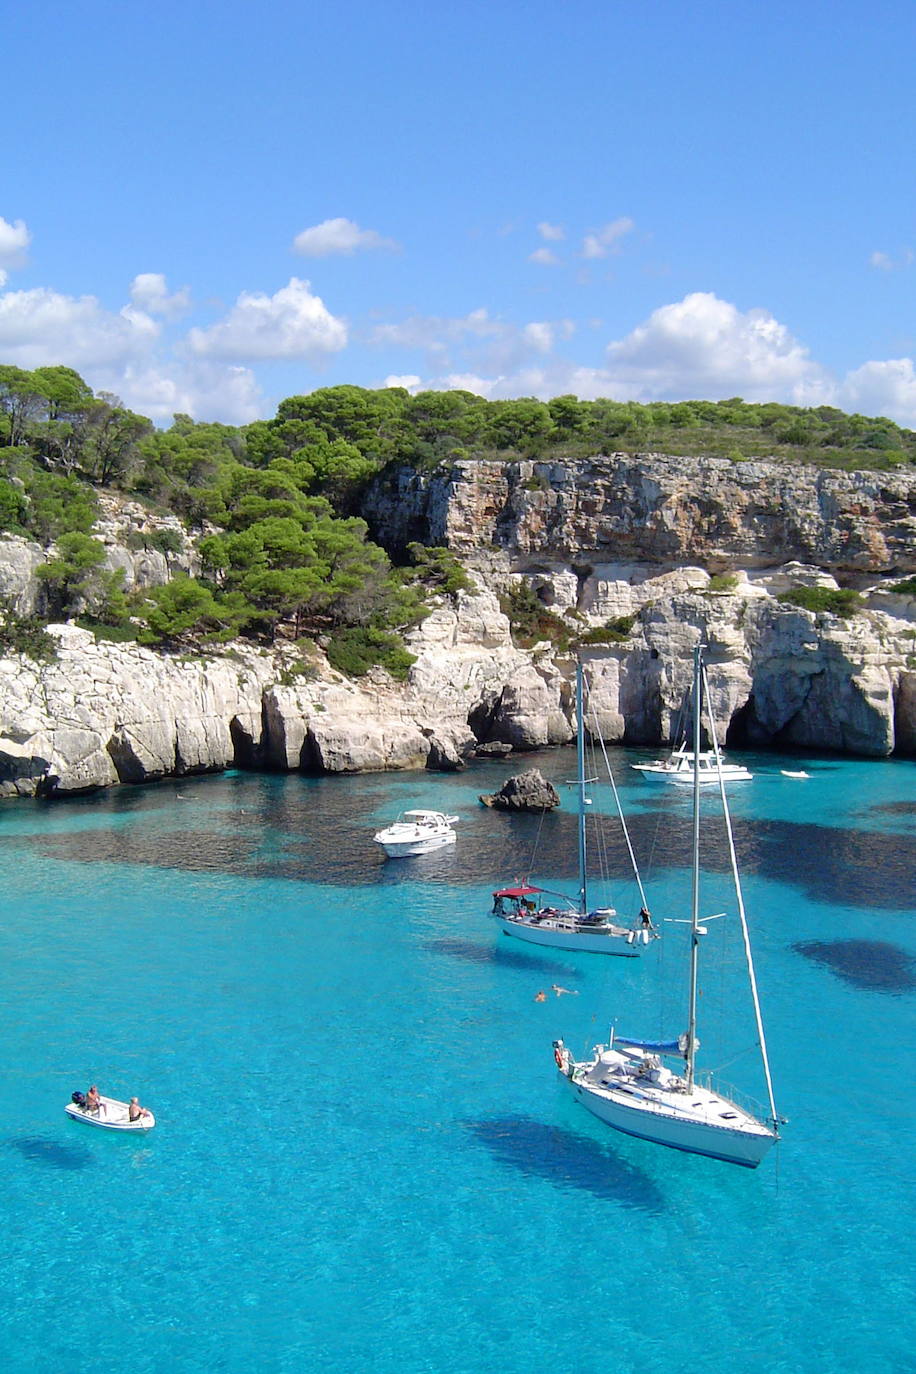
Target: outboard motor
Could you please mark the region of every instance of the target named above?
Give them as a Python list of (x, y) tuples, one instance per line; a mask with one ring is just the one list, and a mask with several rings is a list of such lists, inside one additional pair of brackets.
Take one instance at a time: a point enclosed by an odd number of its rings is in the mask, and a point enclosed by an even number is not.
[(86, 1098), (84, 1093), (79, 1091), (73, 1091), (71, 1101), (80, 1108), (84, 1109), (86, 1105)]

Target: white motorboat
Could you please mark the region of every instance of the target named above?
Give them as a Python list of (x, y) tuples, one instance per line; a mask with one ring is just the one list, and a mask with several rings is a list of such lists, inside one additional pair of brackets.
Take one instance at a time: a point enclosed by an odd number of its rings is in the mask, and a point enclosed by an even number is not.
[[(644, 763), (638, 763), (629, 765), (648, 780), (655, 780), (692, 787), (698, 772), (700, 786), (718, 785), (720, 776), (724, 782), (752, 781), (753, 774), (743, 765), (727, 761), (713, 750), (693, 751), (681, 745), (665, 759)], [(696, 770), (694, 766), (695, 756), (697, 763)]]
[[(579, 892), (575, 899), (523, 882), (512, 884), (494, 892), (493, 914), (504, 934), (541, 946), (569, 951), (636, 957), (657, 934), (649, 912), (613, 777), (604, 754), (607, 776), (613, 792), (642, 904), (639, 915), (633, 923), (625, 924), (612, 906), (592, 907), (589, 898), (589, 866), (587, 817), (593, 820), (593, 831), (599, 832), (601, 818), (590, 814), (592, 802), (586, 789), (596, 778), (586, 776), (586, 713), (582, 661), (577, 664), (576, 693), (577, 717), (578, 861)], [(591, 722), (590, 739), (603, 747), (596, 722)], [(600, 856), (605, 848), (599, 833), (595, 833), (593, 847)], [(542, 905), (537, 899), (542, 897), (548, 898)]]
[[(776, 1111), (748, 931), (723, 778), (720, 778), (720, 794), (757, 1033), (757, 1044), (769, 1102), (769, 1112), (736, 1103), (733, 1092), (718, 1089), (707, 1074), (701, 1078), (696, 1071), (699, 948), (712, 916), (700, 921), (699, 913), (700, 739), (700, 716), (703, 699), (710, 700), (700, 647), (695, 652), (694, 693), (695, 758), (694, 763), (692, 892), (687, 1031), (676, 1040), (664, 1042), (623, 1038), (611, 1031), (608, 1044), (595, 1045), (591, 1058), (577, 1062), (562, 1039), (554, 1041), (554, 1062), (578, 1101), (600, 1120), (620, 1132), (673, 1148), (752, 1168), (757, 1166), (778, 1138), (778, 1128), (783, 1120)], [(683, 1063), (677, 1073), (661, 1061), (677, 1055)]]
[(415, 809), (404, 812), (395, 823), (375, 834), (374, 841), (383, 848), (388, 858), (416, 856), (456, 842), (454, 827), (460, 817), (430, 810)]
[(140, 1108), (141, 1115), (135, 1120), (130, 1120), (130, 1103), (121, 1101), (100, 1095), (98, 1109), (89, 1107), (83, 1094), (75, 1092), (70, 1102), (66, 1104), (65, 1111), (72, 1119), (82, 1121), (94, 1126), (114, 1131), (141, 1133), (151, 1130), (156, 1124), (154, 1114), (146, 1108)]

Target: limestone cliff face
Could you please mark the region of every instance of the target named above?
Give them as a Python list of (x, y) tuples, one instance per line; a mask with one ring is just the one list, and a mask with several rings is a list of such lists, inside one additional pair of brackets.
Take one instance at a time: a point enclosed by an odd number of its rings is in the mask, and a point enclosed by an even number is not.
[(906, 469), (888, 473), (829, 471), (767, 462), (619, 454), (565, 463), (460, 461), (444, 474), (425, 475), (403, 468), (376, 483), (363, 513), (388, 542), (403, 546), (416, 538), (466, 553), (491, 545), (518, 558), (549, 557), (569, 563), (639, 563), (671, 568), (690, 562), (710, 570), (771, 568), (790, 561), (812, 564), (835, 574), (903, 573), (916, 569), (916, 473)]
[[(824, 748), (880, 757), (895, 751), (916, 756), (916, 600), (890, 588), (916, 561), (913, 475), (835, 474), (762, 465), (649, 458), (605, 459), (551, 467), (458, 463), (449, 481), (403, 472), (375, 490), (369, 514), (387, 521), (386, 542), (448, 542), (474, 571), (475, 591), (444, 599), (408, 639), (416, 661), (403, 685), (377, 670), (355, 683), (332, 671), (320, 654), (303, 674), (293, 649), (266, 654), (243, 644), (219, 657), (175, 656), (100, 641), (72, 625), (53, 627), (60, 646), (57, 661), (39, 666), (18, 656), (0, 660), (0, 795), (52, 795), (234, 766), (338, 772), (460, 767), (478, 748), (519, 751), (568, 742), (573, 737), (572, 664), (545, 642), (527, 651), (515, 646), (497, 594), (522, 581), (577, 631), (626, 615), (633, 625), (623, 642), (589, 647), (584, 653), (593, 703), (607, 742), (658, 743), (675, 739), (689, 690), (692, 650), (701, 634), (707, 642), (712, 692), (722, 743)], [(124, 549), (124, 521), (142, 520), (142, 513), (111, 509), (102, 532), (112, 566), (124, 566), (130, 580), (165, 580), (174, 564), (194, 569), (192, 546), (168, 558)], [(838, 579), (864, 588), (866, 610), (845, 621), (779, 603), (778, 594), (797, 584), (836, 587)], [(34, 571), (44, 554), (23, 540), (0, 541), (0, 591), (23, 613), (38, 604)], [(709, 577), (717, 568), (733, 574), (725, 593)]]

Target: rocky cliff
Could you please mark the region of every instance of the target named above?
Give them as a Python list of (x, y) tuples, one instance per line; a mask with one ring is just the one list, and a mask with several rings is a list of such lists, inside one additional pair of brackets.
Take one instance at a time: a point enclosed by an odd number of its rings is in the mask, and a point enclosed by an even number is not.
[[(447, 478), (400, 471), (375, 487), (366, 511), (392, 547), (417, 539), (451, 545), (474, 570), (475, 591), (444, 599), (409, 638), (416, 660), (404, 685), (378, 671), (354, 683), (333, 672), (320, 654), (303, 666), (292, 650), (261, 651), (242, 645), (218, 657), (176, 656), (100, 641), (72, 625), (56, 627), (58, 658), (42, 666), (17, 657), (0, 660), (0, 795), (60, 795), (101, 786), (235, 766), (349, 772), (387, 769), (460, 767), (477, 749), (522, 750), (567, 742), (572, 737), (571, 664), (546, 643), (524, 651), (514, 645), (497, 593), (513, 583), (526, 582), (546, 605), (580, 631), (623, 615), (634, 619), (624, 642), (590, 646), (585, 655), (594, 703), (608, 742), (656, 743), (673, 738), (688, 693), (692, 647), (702, 633), (709, 643), (711, 685), (723, 743), (826, 748), (874, 756), (916, 752), (916, 600), (887, 588), (916, 564), (916, 476), (826, 473), (767, 464), (667, 459), (655, 455), (559, 465), (458, 463)], [(102, 531), (111, 561), (137, 582), (164, 580), (176, 560), (122, 545), (125, 523), (143, 533), (143, 510), (108, 510)], [(867, 610), (846, 620), (786, 606), (776, 598), (788, 586), (839, 582), (865, 588)], [(45, 555), (18, 539), (0, 544), (0, 591), (24, 610), (35, 604), (34, 569)], [(724, 592), (709, 574), (725, 570), (734, 578)], [(193, 548), (186, 546), (177, 565), (193, 568)]]

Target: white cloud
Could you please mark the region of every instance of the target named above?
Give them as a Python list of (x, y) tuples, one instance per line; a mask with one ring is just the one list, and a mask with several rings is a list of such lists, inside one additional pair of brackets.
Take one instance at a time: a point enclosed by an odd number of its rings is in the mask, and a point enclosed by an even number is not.
[[(24, 221), (20, 219), (10, 224), (0, 215), (0, 269), (12, 269), (23, 265), (26, 259), (26, 251), (31, 241), (31, 235)], [(7, 271), (3, 270), (0, 285), (4, 284), (7, 278)]]
[(562, 226), (552, 224), (543, 220), (537, 226), (538, 231), (542, 238), (548, 241), (562, 241), (565, 237), (565, 232)]
[(383, 383), (383, 387), (388, 388), (402, 388), (413, 394), (422, 389), (422, 380), (418, 375), (412, 374), (401, 375), (390, 375), (386, 377)]
[(587, 235), (583, 241), (582, 254), (586, 259), (600, 259), (620, 251), (619, 244), (621, 239), (635, 228), (635, 222), (627, 217), (621, 217), (605, 225), (600, 229)]
[(171, 362), (160, 365), (153, 361), (143, 365), (129, 365), (118, 375), (99, 374), (93, 381), (94, 389), (111, 391), (118, 395), (127, 407), (158, 422), (168, 422), (174, 414), (187, 414), (199, 420), (210, 420), (230, 424), (247, 424), (263, 415), (265, 408), (262, 393), (254, 375), (249, 368), (210, 363), (204, 359), (182, 364)]
[(147, 314), (128, 306), (116, 314), (105, 310), (94, 296), (70, 297), (47, 288), (36, 288), (28, 291), (8, 292), (0, 296), (0, 352), (5, 360), (27, 369), (64, 362), (78, 370), (83, 367), (120, 363), (147, 352), (158, 336), (158, 326)]
[(529, 256), (528, 260), (539, 265), (548, 266), (558, 265), (561, 262), (557, 255), (550, 249), (545, 247), (541, 247), (533, 251)]
[(346, 324), (328, 311), (320, 297), (312, 294), (309, 282), (294, 277), (273, 295), (243, 292), (225, 319), (207, 329), (193, 328), (188, 335), (188, 346), (195, 355), (242, 361), (249, 359), (318, 358), (345, 348), (348, 336)]
[(884, 415), (909, 428), (916, 427), (916, 369), (911, 358), (902, 358), (893, 360), (871, 361), (848, 373), (838, 389), (837, 404), (848, 411), (873, 416)]
[(710, 293), (695, 292), (676, 303), (661, 307), (625, 338), (608, 346), (608, 374), (615, 382), (636, 388), (639, 399), (725, 398), (737, 394), (748, 400), (780, 399), (800, 404), (815, 404), (827, 397), (832, 385), (825, 370), (811, 360), (807, 351), (770, 313), (760, 308), (741, 313), (736, 307)]
[(424, 350), (429, 370), (438, 377), (457, 372), (477, 376), (485, 371), (509, 375), (535, 355), (545, 355), (551, 351), (557, 338), (568, 338), (575, 328), (569, 320), (532, 322), (519, 326), (493, 317), (481, 307), (460, 318), (429, 317), (415, 316), (399, 324), (377, 326), (371, 337), (372, 343)]
[(174, 318), (186, 312), (190, 306), (190, 291), (188, 286), (170, 294), (167, 288), (165, 275), (160, 273), (143, 273), (137, 275), (131, 284), (130, 293), (132, 302), (142, 310), (152, 315), (161, 315), (168, 318)]
[(395, 241), (382, 237), (376, 230), (365, 230), (349, 219), (338, 217), (308, 228), (300, 232), (293, 241), (293, 250), (302, 256), (323, 257), (334, 255), (351, 255), (358, 251), (382, 249), (398, 250), (400, 246)]

